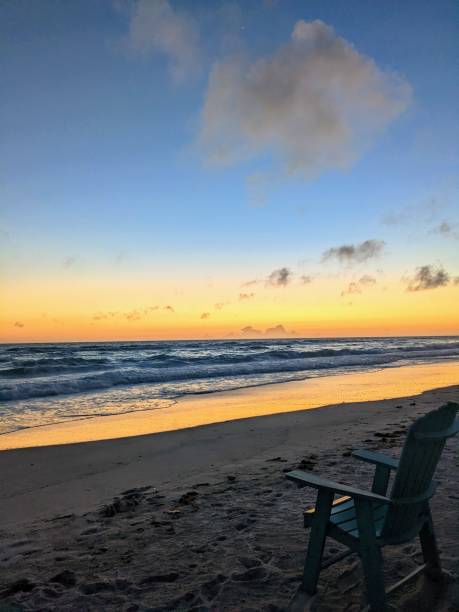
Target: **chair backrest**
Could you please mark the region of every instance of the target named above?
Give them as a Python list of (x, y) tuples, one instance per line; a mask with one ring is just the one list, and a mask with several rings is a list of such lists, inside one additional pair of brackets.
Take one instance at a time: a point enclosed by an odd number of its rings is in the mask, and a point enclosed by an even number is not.
[(433, 491), (432, 480), (447, 438), (459, 430), (455, 421), (456, 414), (459, 408), (459, 404), (453, 403), (448, 403), (416, 420), (410, 428), (402, 451), (398, 468), (390, 496), (395, 502), (388, 510), (382, 532), (382, 537), (388, 540), (403, 541), (416, 534), (427, 508), (427, 502)]

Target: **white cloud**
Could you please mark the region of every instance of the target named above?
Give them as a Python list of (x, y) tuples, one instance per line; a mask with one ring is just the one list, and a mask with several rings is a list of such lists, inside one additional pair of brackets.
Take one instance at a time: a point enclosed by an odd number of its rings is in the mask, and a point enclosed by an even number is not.
[(189, 75), (196, 72), (199, 67), (201, 55), (199, 44), (199, 33), (196, 21), (189, 15), (181, 11), (175, 10), (167, 0), (139, 0), (131, 17), (129, 33), (129, 44), (135, 51), (143, 53), (158, 52), (164, 55), (168, 58), (171, 72), (174, 79), (180, 81)]
[(198, 141), (208, 162), (223, 165), (229, 165), (268, 154), (280, 171), (309, 178), (329, 169), (345, 169), (356, 159), (379, 131), (385, 127), (407, 107), (410, 97), (410, 86), (394, 74), (381, 71), (373, 61), (358, 53), (351, 44), (336, 34), (332, 28), (321, 21), (317, 20), (312, 22), (299, 21), (295, 24), (290, 41), (277, 49), (271, 56), (260, 58), (252, 62), (241, 57), (216, 63), (210, 75)]

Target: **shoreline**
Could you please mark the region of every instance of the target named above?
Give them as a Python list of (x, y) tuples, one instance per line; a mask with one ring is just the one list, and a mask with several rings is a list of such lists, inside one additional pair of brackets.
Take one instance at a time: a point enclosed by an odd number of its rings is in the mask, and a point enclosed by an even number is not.
[(299, 448), (319, 451), (334, 447), (342, 437), (341, 428), (355, 430), (356, 438), (350, 442), (353, 447), (364, 434), (372, 435), (392, 419), (400, 419), (400, 410), (403, 405), (403, 418), (414, 416), (426, 406), (435, 407), (446, 401), (459, 401), (459, 384), (422, 391), (418, 393), (375, 400), (369, 399), (344, 403), (333, 403), (313, 409), (291, 410), (193, 426), (184, 428), (124, 437), (67, 444), (14, 448), (0, 452), (0, 525), (28, 521), (56, 514), (81, 511), (95, 506), (123, 489), (143, 486), (154, 481), (156, 486), (185, 486), (190, 478), (198, 478), (219, 466), (224, 469), (235, 464), (264, 460), (266, 454), (295, 453)]
[(50, 425), (41, 425), (0, 435), (0, 452), (12, 449), (60, 445), (119, 439), (188, 429), (200, 426), (275, 414), (317, 409), (323, 406), (406, 397), (430, 390), (459, 384), (459, 361), (389, 367), (366, 372), (335, 374), (300, 380), (241, 388), (235, 390), (183, 396), (175, 400), (166, 408), (148, 409), (135, 409), (126, 413), (69, 420)]

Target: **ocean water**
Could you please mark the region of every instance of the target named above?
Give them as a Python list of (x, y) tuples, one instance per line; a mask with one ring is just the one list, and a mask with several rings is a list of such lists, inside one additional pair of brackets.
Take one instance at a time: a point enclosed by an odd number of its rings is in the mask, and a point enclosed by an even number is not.
[(164, 408), (183, 395), (214, 392), (340, 373), (363, 371), (386, 367), (459, 359), (459, 337), (402, 337), (388, 338), (245, 340), (145, 342), (64, 343), (46, 344), (0, 344), (0, 434), (26, 428), (72, 420), (143, 410)]

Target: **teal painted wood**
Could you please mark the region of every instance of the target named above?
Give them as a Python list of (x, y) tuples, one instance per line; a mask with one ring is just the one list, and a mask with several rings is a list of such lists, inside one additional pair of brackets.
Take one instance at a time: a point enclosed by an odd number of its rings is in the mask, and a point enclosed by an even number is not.
[(306, 592), (312, 595), (315, 594), (320, 573), (323, 553), (327, 532), (327, 524), (333, 502), (333, 492), (324, 489), (319, 491), (317, 499), (316, 509), (313, 516), (310, 540), (306, 557), (303, 575), (303, 587)]
[[(369, 451), (354, 451), (353, 457), (375, 465), (375, 473), (371, 492), (345, 485), (299, 470), (291, 471), (285, 476), (302, 487), (307, 486), (319, 489), (316, 507), (304, 512), (304, 524), (312, 529), (303, 576), (303, 589), (314, 595), (319, 576), (325, 539), (329, 536), (346, 545), (350, 550), (358, 553), (362, 559), (368, 599), (372, 612), (383, 612), (386, 608), (386, 596), (383, 582), (381, 549), (384, 545), (403, 543), (419, 535), (426, 569), (431, 576), (437, 576), (442, 572), (428, 500), (434, 494), (436, 485), (432, 480), (447, 438), (459, 433), (459, 420), (455, 419), (459, 408), (458, 403), (449, 403), (417, 419), (410, 428), (399, 460)], [(389, 496), (387, 492), (391, 470), (397, 473)], [(334, 494), (345, 494), (343, 498), (333, 501)], [(335, 560), (341, 560), (344, 555), (340, 553)], [(403, 579), (396, 586), (403, 584)], [(332, 565), (328, 560), (326, 566)]]
[[(390, 497), (393, 500), (401, 501), (407, 498), (420, 497), (424, 494), (428, 496), (433, 476), (451, 428), (455, 423), (455, 419), (459, 404), (449, 403), (436, 410), (432, 411), (420, 418), (410, 427), (401, 455)], [(394, 543), (398, 541), (402, 542), (409, 538), (414, 525), (421, 527), (426, 521), (428, 507), (424, 500), (410, 504), (393, 504), (388, 511), (382, 533), (382, 537)], [(436, 436), (429, 439), (420, 439), (418, 434), (432, 434)]]
[(377, 534), (375, 528), (374, 519), (371, 502), (363, 499), (355, 499), (358, 530), (360, 535), (359, 550), (365, 576), (367, 599), (372, 612), (384, 612), (386, 609), (386, 598), (382, 567), (383, 560), (381, 550), (377, 540)]

